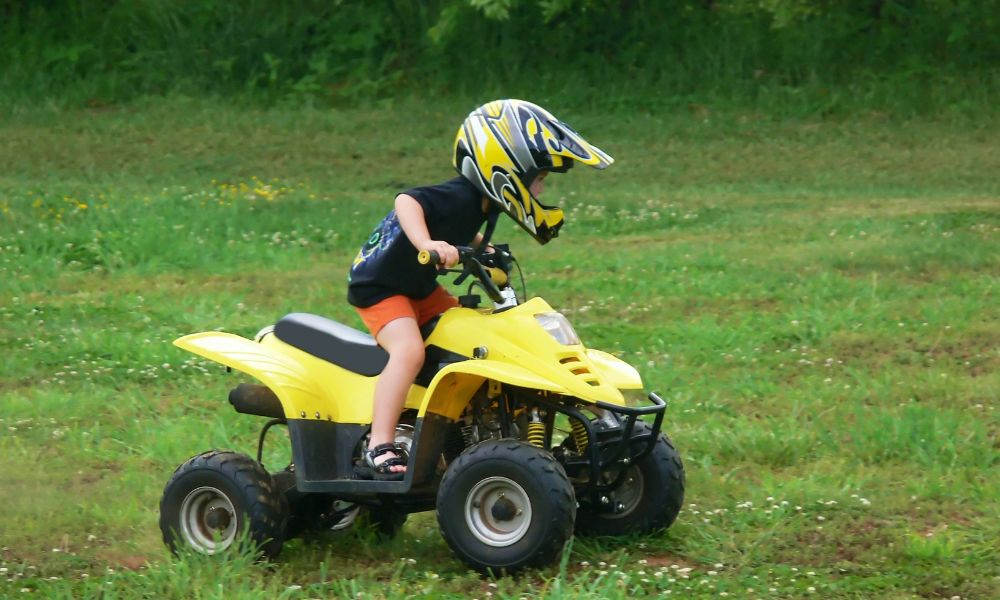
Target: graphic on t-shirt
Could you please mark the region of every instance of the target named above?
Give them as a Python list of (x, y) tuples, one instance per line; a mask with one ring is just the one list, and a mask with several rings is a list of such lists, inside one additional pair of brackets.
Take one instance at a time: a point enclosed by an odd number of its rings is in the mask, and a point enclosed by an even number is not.
[(384, 251), (392, 245), (401, 232), (401, 227), (393, 209), (379, 224), (373, 231), (365, 245), (361, 248), (353, 262), (347, 281), (351, 281), (352, 274), (360, 272), (370, 265), (376, 263)]

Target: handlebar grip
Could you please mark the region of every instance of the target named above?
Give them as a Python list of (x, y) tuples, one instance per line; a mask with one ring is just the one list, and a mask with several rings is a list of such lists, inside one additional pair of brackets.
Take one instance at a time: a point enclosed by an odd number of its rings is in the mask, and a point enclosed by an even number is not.
[(418, 253), (417, 259), (419, 263), (424, 265), (428, 264), (432, 264), (436, 265), (441, 263), (439, 254), (435, 251), (429, 251), (423, 250)]

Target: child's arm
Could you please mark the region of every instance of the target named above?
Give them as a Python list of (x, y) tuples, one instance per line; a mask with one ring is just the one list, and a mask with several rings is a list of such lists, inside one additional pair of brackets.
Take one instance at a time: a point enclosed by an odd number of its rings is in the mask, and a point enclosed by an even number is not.
[(452, 245), (444, 241), (432, 240), (428, 231), (422, 207), (413, 197), (406, 194), (401, 194), (396, 197), (395, 204), (396, 215), (404, 232), (409, 240), (418, 251), (433, 251), (437, 252), (446, 268), (458, 263), (459, 257), (457, 249)]
[[(484, 237), (482, 232), (477, 232), (476, 236), (472, 242), (471, 241), (471, 246), (478, 249), (481, 245)], [(486, 252), (491, 254), (494, 250), (492, 244), (487, 244)]]

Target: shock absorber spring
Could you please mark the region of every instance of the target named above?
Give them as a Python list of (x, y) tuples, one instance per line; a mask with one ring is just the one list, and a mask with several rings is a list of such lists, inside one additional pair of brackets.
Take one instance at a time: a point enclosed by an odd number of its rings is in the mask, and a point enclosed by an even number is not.
[(571, 419), (572, 436), (578, 453), (583, 454), (586, 450), (588, 446), (588, 435), (585, 425), (580, 421), (576, 419)]
[(469, 447), (475, 444), (477, 440), (476, 435), (475, 427), (472, 425), (465, 425), (461, 427), (462, 436), (466, 447)]
[(531, 444), (539, 448), (544, 448), (545, 444), (545, 424), (539, 415), (537, 408), (532, 409), (531, 418), (527, 426), (527, 441)]

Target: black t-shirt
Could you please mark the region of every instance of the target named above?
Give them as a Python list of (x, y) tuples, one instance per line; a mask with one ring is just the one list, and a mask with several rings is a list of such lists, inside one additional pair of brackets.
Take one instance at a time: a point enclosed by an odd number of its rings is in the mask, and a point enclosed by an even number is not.
[[(369, 307), (392, 295), (402, 295), (416, 299), (424, 299), (436, 289), (436, 265), (420, 265), (417, 261), (418, 252), (402, 230), (394, 209), (376, 227), (354, 261), (348, 277), (348, 302), (357, 307)], [(483, 194), (461, 175), (438, 185), (413, 188), (403, 193), (415, 198), (422, 208), (431, 239), (445, 241), (453, 245), (470, 245), (488, 216), (482, 210)]]

